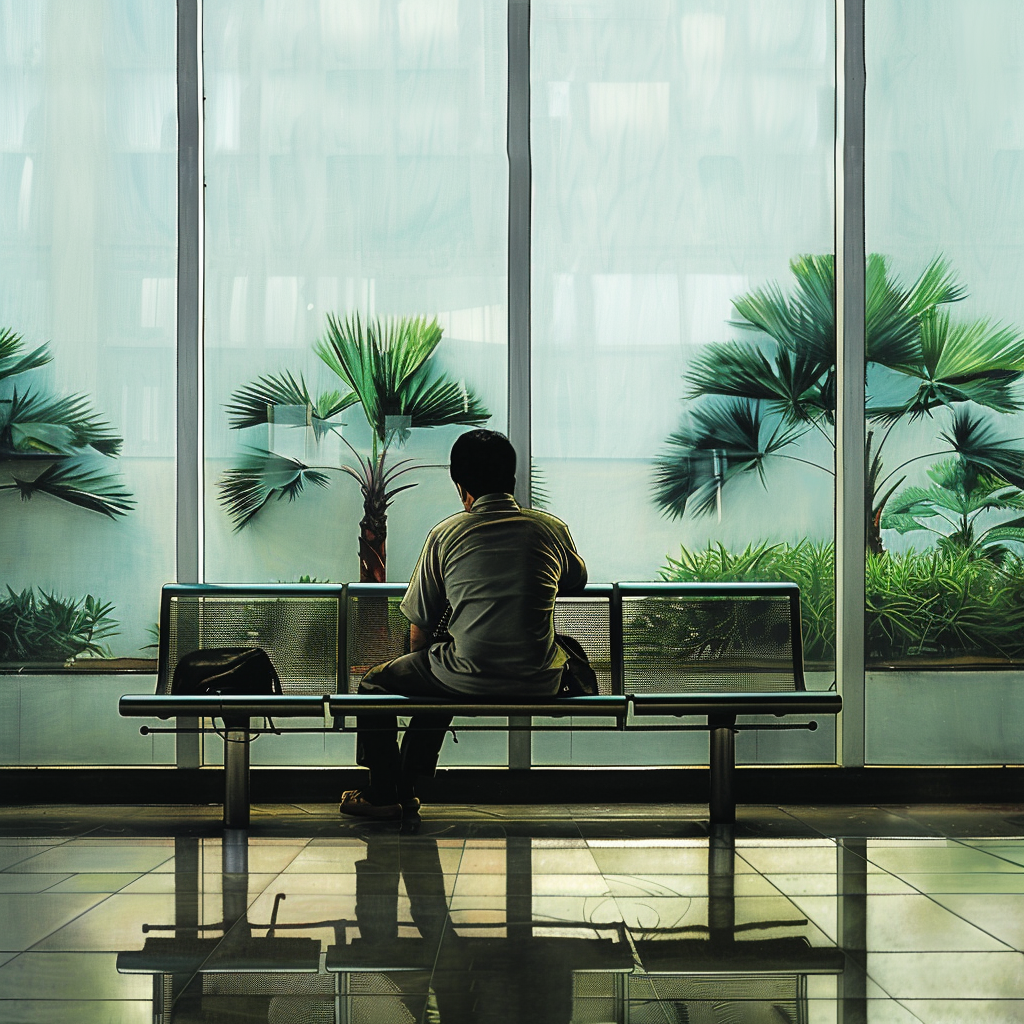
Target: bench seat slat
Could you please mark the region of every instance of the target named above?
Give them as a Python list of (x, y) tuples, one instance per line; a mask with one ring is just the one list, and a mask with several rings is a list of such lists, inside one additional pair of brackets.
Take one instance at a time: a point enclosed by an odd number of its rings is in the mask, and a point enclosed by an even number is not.
[(119, 701), (119, 713), (126, 717), (223, 717), (224, 712), (236, 717), (324, 717), (324, 697), (317, 695), (272, 695), (250, 696), (241, 695), (203, 696), (161, 694), (123, 695)]
[(729, 714), (746, 715), (779, 715), (838, 714), (842, 708), (842, 698), (832, 691), (797, 691), (785, 693), (667, 693), (634, 695), (630, 696), (635, 716), (668, 714), (711, 715)]
[(475, 700), (471, 697), (453, 701), (440, 699), (436, 700), (389, 695), (363, 694), (332, 695), (329, 699), (329, 711), (337, 718), (361, 713), (386, 713), (408, 715), (450, 709), (459, 716), (545, 716), (556, 715), (609, 716), (626, 714), (628, 705), (624, 696), (603, 695), (582, 697), (554, 698), (543, 700)]

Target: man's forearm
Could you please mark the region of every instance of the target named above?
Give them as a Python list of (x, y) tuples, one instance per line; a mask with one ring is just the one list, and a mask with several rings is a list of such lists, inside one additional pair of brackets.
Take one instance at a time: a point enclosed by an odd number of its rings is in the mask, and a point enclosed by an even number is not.
[(414, 624), (410, 624), (410, 651), (415, 652), (424, 649), (430, 645), (432, 637), (431, 633)]

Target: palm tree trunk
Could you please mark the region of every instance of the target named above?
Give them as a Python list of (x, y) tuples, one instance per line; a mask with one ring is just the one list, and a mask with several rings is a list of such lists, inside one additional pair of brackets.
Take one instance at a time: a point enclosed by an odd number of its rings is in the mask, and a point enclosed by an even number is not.
[(873, 450), (874, 433), (871, 429), (866, 432), (865, 449), (865, 492), (864, 497), (865, 513), (866, 547), (868, 553), (879, 554), (884, 553), (880, 529), (880, 520), (882, 512), (882, 505), (875, 506), (876, 493), (878, 489), (878, 479), (882, 470), (880, 451)]
[(386, 583), (386, 554), (387, 508), (382, 489), (364, 492), (364, 515), (360, 523), (359, 554), (360, 583)]
[(871, 509), (871, 503), (869, 499), (868, 504), (868, 515), (866, 544), (868, 553), (877, 554), (883, 554), (884, 550), (881, 537), (880, 526), (881, 508), (874, 510)]

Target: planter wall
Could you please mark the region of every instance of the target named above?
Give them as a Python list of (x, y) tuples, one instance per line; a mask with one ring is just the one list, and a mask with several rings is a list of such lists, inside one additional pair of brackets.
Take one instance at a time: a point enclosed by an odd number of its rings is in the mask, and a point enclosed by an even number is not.
[(991, 765), (1024, 764), (1024, 673), (1011, 671), (954, 672), (910, 671), (868, 672), (866, 680), (866, 759), (870, 765)]

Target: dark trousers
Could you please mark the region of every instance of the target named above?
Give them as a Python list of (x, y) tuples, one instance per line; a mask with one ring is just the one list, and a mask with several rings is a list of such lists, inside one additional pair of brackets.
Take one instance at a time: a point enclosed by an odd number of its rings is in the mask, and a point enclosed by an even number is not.
[[(384, 714), (364, 714), (356, 716), (357, 738), (356, 762), (370, 770), (370, 797), (377, 803), (393, 802), (397, 795), (412, 796), (415, 776), (432, 776), (435, 772), (440, 751), (454, 715), (441, 712), (413, 716), (399, 746), (397, 738), (397, 716)], [(445, 686), (430, 670), (428, 649), (423, 649), (371, 668), (363, 677), (357, 692), (366, 694), (385, 693), (407, 696), (459, 699), (460, 695)]]

